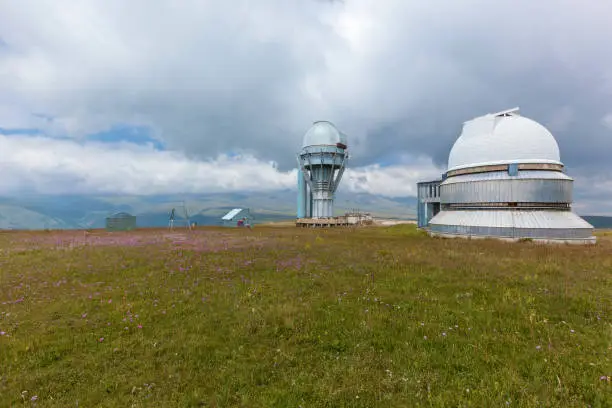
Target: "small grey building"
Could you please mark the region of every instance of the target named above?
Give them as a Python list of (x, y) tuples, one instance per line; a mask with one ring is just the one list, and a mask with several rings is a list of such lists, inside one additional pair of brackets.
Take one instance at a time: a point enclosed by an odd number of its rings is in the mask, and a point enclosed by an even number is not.
[(125, 212), (120, 212), (106, 218), (106, 231), (128, 231), (132, 230), (136, 228), (136, 217), (132, 215)]

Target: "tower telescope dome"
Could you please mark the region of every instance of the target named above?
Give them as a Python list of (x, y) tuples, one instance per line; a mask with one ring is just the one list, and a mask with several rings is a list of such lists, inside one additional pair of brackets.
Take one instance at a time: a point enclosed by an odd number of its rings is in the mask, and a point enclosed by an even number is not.
[(346, 141), (346, 135), (341, 132), (330, 121), (316, 121), (304, 135), (302, 148), (297, 155), (298, 167), (298, 218), (326, 219), (334, 217), (333, 203), (334, 196), (345, 169), (348, 156)]
[(346, 136), (335, 127), (334, 124), (328, 121), (316, 121), (306, 133), (303, 140), (303, 147), (321, 145), (328, 145), (335, 146), (339, 143), (346, 145)]
[(478, 166), (517, 163), (540, 163), (561, 164), (559, 148), (554, 136), (543, 126), (535, 121), (519, 115), (517, 109), (482, 116), (465, 122), (461, 134), (450, 151), (448, 162), (448, 171)]

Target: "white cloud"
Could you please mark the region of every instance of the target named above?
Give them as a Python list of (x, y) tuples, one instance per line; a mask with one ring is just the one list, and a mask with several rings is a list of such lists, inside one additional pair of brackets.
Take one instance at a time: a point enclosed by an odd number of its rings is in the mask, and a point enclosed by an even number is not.
[(291, 187), (296, 179), (295, 171), (279, 172), (272, 164), (259, 161), (251, 157), (221, 155), (205, 162), (192, 160), (177, 152), (157, 151), (153, 147), (124, 143), (113, 144), (93, 143), (78, 143), (72, 140), (60, 140), (46, 137), (20, 136), (0, 136), (0, 151), (6, 152), (0, 161), (0, 170), (4, 176), (0, 186), (0, 193), (11, 194), (23, 189), (45, 194), (79, 193), (156, 194), (182, 192), (188, 193), (248, 190), (271, 190)]
[(421, 159), (410, 165), (396, 165), (383, 167), (377, 164), (353, 169), (347, 169), (342, 182), (342, 187), (354, 192), (364, 192), (372, 194), (390, 197), (404, 197), (417, 195), (416, 187), (416, 183), (420, 181), (426, 181), (440, 178), (444, 170), (436, 167), (429, 159)]
[[(398, 151), (444, 160), (465, 119), (519, 105), (525, 115), (550, 126), (559, 140), (565, 164), (572, 166), (606, 167), (611, 147), (609, 109), (612, 99), (612, 54), (608, 52), (610, 3), (604, 1), (579, 4), (564, 0), (519, 0), (492, 6), (486, 1), (353, 0), (341, 2), (269, 0), (200, 1), (150, 0), (14, 0), (0, 3), (0, 128), (41, 128), (47, 136), (68, 136), (75, 139), (122, 124), (148, 127), (173, 153), (161, 153), (126, 145), (124, 150), (94, 145), (53, 145), (66, 154), (60, 167), (47, 164), (31, 169), (25, 165), (17, 179), (1, 181), (5, 187), (26, 180), (38, 189), (161, 191), (183, 180), (180, 188), (199, 191), (208, 188), (243, 188), (256, 182), (260, 170), (266, 176), (259, 185), (279, 188), (293, 184), (290, 169), (303, 134), (315, 119), (333, 120), (348, 136), (354, 163), (367, 166), (347, 172), (346, 185), (382, 194), (414, 194), (414, 182), (435, 167), (426, 158), (406, 166), (380, 167), (375, 164)], [(86, 179), (77, 170), (83, 165), (68, 159), (72, 153), (102, 167), (86, 166)], [(112, 171), (105, 168), (110, 157), (134, 163)], [(246, 157), (240, 165), (219, 154), (241, 151)], [(3, 150), (3, 165), (18, 166)], [(252, 172), (242, 181), (231, 178), (247, 169)], [(166, 166), (165, 173), (151, 170), (158, 161)], [(119, 173), (126, 179), (121, 184), (111, 178)], [(42, 114), (54, 117), (50, 122), (31, 114)]]
[(569, 175), (574, 179), (574, 202), (572, 207), (575, 212), (585, 215), (603, 215), (612, 216), (612, 209), (610, 197), (612, 197), (612, 171), (609, 169), (596, 173), (589, 171), (589, 169), (576, 169), (576, 171), (568, 171)]
[(612, 113), (607, 113), (602, 119), (602, 124), (612, 131)]
[[(268, 0), (207, 1), (83, 0), (24, 0), (0, 2), (0, 37), (5, 45), (0, 51), (0, 105), (12, 106), (18, 113), (10, 116), (28, 128), (30, 112), (50, 114), (57, 119), (45, 125), (46, 132), (78, 137), (124, 123), (149, 126), (170, 148), (206, 157), (243, 148), (267, 160), (289, 163), (288, 155), (313, 119), (334, 120), (350, 137), (358, 160), (376, 161), (367, 155), (385, 154), (372, 148), (372, 134), (379, 126), (412, 118), (408, 128), (424, 129), (431, 122), (452, 122), (451, 130), (433, 142), (405, 143), (400, 149), (438, 155), (467, 117), (517, 105), (516, 88), (529, 90), (545, 81), (556, 91), (570, 88), (569, 80), (582, 81), (580, 89), (590, 92), (586, 78), (598, 78), (612, 66), (609, 54), (603, 53), (609, 33), (609, 4), (602, 2), (577, 7), (569, 2), (524, 0), (492, 7), (481, 0), (423, 2), (411, 0), (355, 0), (339, 2)], [(549, 103), (553, 112), (579, 100), (578, 95), (568, 100), (561, 96)], [(553, 76), (563, 68), (568, 76)]]
[(173, 149), (198, 153), (200, 157), (215, 157), (218, 153), (245, 147), (263, 153), (261, 146), (279, 146), (286, 130), (303, 132), (313, 118), (287, 111), (289, 107), (308, 106), (308, 97), (299, 91), (306, 73), (316, 71), (323, 61), (320, 50), (334, 41), (326, 37), (332, 30), (320, 22), (321, 15), (335, 10), (310, 1), (298, 6), (282, 0), (268, 0), (263, 3), (240, 0), (233, 2), (177, 2), (168, 0), (126, 2), (121, 0), (71, 2), (59, 0), (25, 0), (18, 3), (4, 2), (0, 6), (0, 35), (9, 48), (0, 55), (0, 106), (4, 101), (27, 115), (32, 112), (44, 113), (57, 118), (44, 127), (48, 133), (78, 137), (107, 129), (118, 122), (149, 126)]
[[(260, 191), (296, 188), (297, 170), (280, 171), (276, 163), (262, 161), (248, 155), (227, 156), (223, 154), (208, 160), (196, 160), (188, 158), (183, 153), (156, 150), (152, 147), (126, 143), (113, 144), (88, 142), (81, 143), (68, 139), (63, 140), (41, 136), (0, 136), (0, 151), (4, 153), (0, 161), (0, 172), (4, 175), (0, 181), (0, 194), (6, 195), (17, 194), (24, 191), (46, 194), (74, 193), (79, 194), (134, 194), (139, 195), (185, 193), (206, 193), (230, 191)], [(384, 167), (378, 165), (347, 169), (340, 188), (356, 192), (365, 192), (386, 196), (414, 196), (414, 183), (421, 177), (437, 174), (430, 162), (422, 160), (413, 165)]]

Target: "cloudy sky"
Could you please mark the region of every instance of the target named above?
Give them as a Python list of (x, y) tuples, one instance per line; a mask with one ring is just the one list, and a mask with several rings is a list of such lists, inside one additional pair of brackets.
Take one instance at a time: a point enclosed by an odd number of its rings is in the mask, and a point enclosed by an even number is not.
[(342, 188), (390, 196), (414, 196), (416, 181), (436, 176), (444, 170), (449, 151), (466, 119), (520, 105), (521, 113), (547, 126), (557, 138), (567, 170), (574, 177), (577, 212), (612, 214), (612, 53), (611, 2), (596, 0), (519, 0), (493, 3), (483, 0), (341, 0), (127, 0), (2, 0), (0, 10), (0, 195), (16, 194), (25, 187), (40, 192), (123, 193), (196, 192), (295, 187), (295, 157), (303, 135), (314, 120), (329, 119), (348, 135), (353, 159)]

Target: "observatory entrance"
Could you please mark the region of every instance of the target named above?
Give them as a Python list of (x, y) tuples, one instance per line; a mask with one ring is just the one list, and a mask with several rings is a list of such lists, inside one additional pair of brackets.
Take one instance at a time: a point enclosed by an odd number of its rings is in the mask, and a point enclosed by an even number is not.
[(441, 203), (439, 202), (433, 202), (435, 203), (431, 203), (432, 209), (432, 218), (440, 212)]
[(427, 227), (431, 219), (440, 212), (441, 208), (440, 191), (440, 185), (443, 180), (435, 180), (433, 181), (417, 183), (417, 190), (418, 200), (417, 209), (418, 227), (421, 228)]

